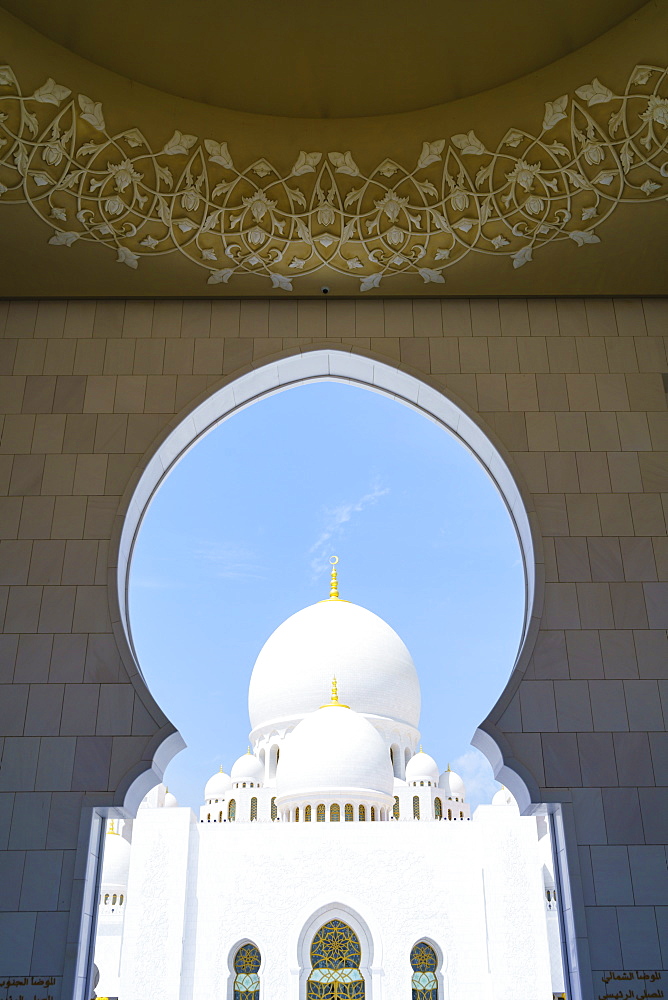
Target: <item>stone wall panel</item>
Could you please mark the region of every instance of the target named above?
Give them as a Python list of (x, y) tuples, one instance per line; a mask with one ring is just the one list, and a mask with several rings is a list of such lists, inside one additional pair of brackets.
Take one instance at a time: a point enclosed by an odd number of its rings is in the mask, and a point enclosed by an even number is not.
[[(121, 785), (148, 765), (156, 748), (173, 729), (150, 698), (114, 631), (108, 589), (112, 535), (121, 498), (167, 428), (211, 389), (270, 358), (322, 346), (357, 352), (412, 371), (474, 411), (507, 450), (536, 512), (545, 550), (545, 602), (538, 636), (516, 696), (486, 722), (533, 777), (543, 799), (573, 804), (574, 834), (568, 849), (581, 874), (584, 896), (574, 898), (577, 926), (588, 926), (594, 978), (605, 968), (666, 968), (668, 946), (660, 953), (657, 927), (665, 929), (665, 822), (668, 740), (668, 553), (665, 497), (668, 492), (668, 414), (665, 386), (668, 299), (187, 300), (19, 301), (0, 303), (0, 397), (3, 420), (0, 447), (0, 607), (5, 625), (0, 648), (0, 839), (4, 902), (0, 976), (29, 975), (33, 941), (62, 973), (70, 902), (79, 907), (82, 893), (70, 891), (83, 807), (122, 805)], [(588, 972), (583, 996), (592, 996)]]

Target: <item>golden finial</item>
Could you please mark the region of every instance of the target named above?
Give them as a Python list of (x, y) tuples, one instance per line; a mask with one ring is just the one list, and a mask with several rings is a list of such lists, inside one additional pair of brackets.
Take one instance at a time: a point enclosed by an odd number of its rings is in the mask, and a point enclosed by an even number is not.
[(251, 754), (251, 750), (250, 746), (247, 746), (247, 755), (249, 755)]
[(331, 570), (330, 589), (330, 600), (339, 600), (338, 581), (336, 566), (338, 564), (339, 560), (337, 556), (331, 556), (329, 561), (332, 568)]
[(449, 773), (451, 770), (450, 765), (449, 761), (446, 769)]
[(223, 773), (223, 766), (221, 762), (219, 773)]
[(107, 831), (108, 834), (117, 835), (118, 835), (118, 833), (115, 829), (115, 824), (113, 818), (109, 823), (109, 827)]
[(420, 744), (420, 748), (419, 752), (422, 753), (423, 753), (423, 746), (424, 745)]
[(328, 704), (321, 706), (321, 708), (328, 707), (337, 707), (348, 708), (350, 707), (339, 702), (338, 694), (337, 681), (334, 675), (332, 681), (331, 696), (330, 701)]

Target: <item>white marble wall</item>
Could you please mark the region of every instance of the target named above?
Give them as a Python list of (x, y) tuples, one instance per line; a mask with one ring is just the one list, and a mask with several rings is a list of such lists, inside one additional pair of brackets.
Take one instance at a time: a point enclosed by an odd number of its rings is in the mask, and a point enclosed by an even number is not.
[[(535, 818), (521, 817), (514, 808), (482, 807), (470, 823), (287, 824), (215, 825), (196, 823), (189, 809), (142, 810), (135, 824), (119, 1000), (141, 1000), (147, 989), (164, 1000), (192, 1000), (199, 995), (228, 1000), (231, 984), (231, 960), (240, 941), (252, 940), (262, 952), (262, 995), (280, 1000), (302, 1000), (304, 954), (308, 952), (313, 930), (333, 915), (341, 915), (362, 932), (363, 961), (368, 967), (367, 1000), (403, 1000), (410, 995), (410, 949), (424, 936), (441, 952), (442, 997), (446, 1000), (551, 1000), (552, 986), (541, 860)], [(184, 908), (185, 867), (193, 866)]]

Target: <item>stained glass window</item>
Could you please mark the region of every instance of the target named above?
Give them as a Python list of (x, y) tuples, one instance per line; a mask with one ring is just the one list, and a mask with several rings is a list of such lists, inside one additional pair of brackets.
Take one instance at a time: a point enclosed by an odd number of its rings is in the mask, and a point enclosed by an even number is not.
[(364, 805), (360, 805), (359, 807), (358, 816), (360, 822), (362, 822), (366, 820), (366, 810)]
[(410, 961), (413, 972), (412, 981), (412, 1000), (438, 1000), (438, 984), (436, 976), (438, 961), (434, 950), (426, 941), (420, 941), (411, 949)]
[(376, 820), (376, 811), (375, 806), (371, 806), (371, 812), (370, 816), (372, 822)]
[(299, 822), (300, 816), (300, 812), (299, 807), (296, 807), (295, 812), (295, 822)]
[(399, 796), (394, 796), (393, 815), (397, 821), (400, 817), (400, 809)]
[(317, 807), (317, 822), (325, 822), (326, 816), (325, 804), (319, 804)]
[(337, 804), (332, 804), (330, 808), (330, 822), (340, 822), (340, 806)]
[(250, 811), (250, 820), (252, 821), (257, 820), (257, 798), (252, 796), (251, 800)]
[(413, 796), (413, 818), (419, 820), (420, 818), (420, 805), (418, 796)]
[(276, 797), (271, 797), (271, 820), (274, 821), (277, 819), (277, 812)]
[(314, 936), (310, 952), (312, 968), (307, 983), (307, 1000), (365, 1000), (365, 983), (359, 968), (361, 961), (361, 951), (359, 939), (352, 929), (341, 920), (335, 919), (323, 925)]
[(235, 821), (236, 815), (236, 803), (234, 799), (230, 799), (228, 806), (228, 821)]
[(354, 818), (354, 812), (352, 804), (345, 804), (345, 821), (353, 822)]
[(311, 822), (311, 817), (312, 809), (311, 805), (307, 805), (304, 810), (304, 821), (307, 822)]
[(234, 1000), (259, 1000), (259, 970), (261, 962), (260, 950), (254, 945), (249, 943), (240, 947), (237, 951), (234, 958), (234, 969), (235, 973), (234, 986)]
[(435, 813), (435, 817), (437, 820), (441, 820), (443, 815), (442, 810), (442, 802), (440, 798), (436, 796), (434, 803)]

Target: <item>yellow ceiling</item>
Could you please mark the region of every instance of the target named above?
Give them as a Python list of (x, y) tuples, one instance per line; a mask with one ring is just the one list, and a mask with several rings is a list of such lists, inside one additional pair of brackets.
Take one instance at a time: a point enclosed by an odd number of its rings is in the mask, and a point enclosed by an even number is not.
[(643, 6), (644, 0), (514, 0), (505, 3), (498, 0), (331, 0), (245, 0), (115, 0), (112, 4), (86, 0), (4, 0), (4, 8), (55, 42), (98, 65), (146, 85), (180, 97), (238, 111), (277, 116), (331, 118), (385, 115), (440, 105), (497, 87), (540, 69), (586, 45)]
[[(325, 284), (333, 295), (650, 295), (667, 293), (665, 172), (668, 77), (655, 70), (633, 83), (636, 65), (668, 65), (668, 3), (664, 0), (565, 0), (557, 5), (541, 0), (473, 0), (455, 7), (449, 0), (417, 0), (412, 4), (353, 0), (225, 3), (144, 0), (106, 5), (90, 0), (6, 0), (0, 11), (0, 60), (16, 73), (0, 90), (8, 115), (0, 134), (0, 291), (3, 296), (318, 296)], [(287, 229), (254, 237), (249, 205), (253, 191), (265, 192)], [(221, 210), (227, 244), (245, 242), (243, 262), (229, 281), (222, 274), (236, 264), (207, 223), (208, 212)], [(410, 203), (395, 217), (380, 213), (380, 229), (368, 228), (381, 195), (394, 191)], [(323, 243), (331, 231), (338, 239), (349, 218), (357, 227), (337, 269), (327, 263), (337, 247)], [(428, 252), (400, 273), (387, 253), (412, 254), (430, 230)], [(622, 175), (619, 160), (627, 126), (635, 132), (632, 170)], [(521, 174), (524, 151), (531, 167), (542, 163), (543, 181)], [(470, 215), (474, 228), (440, 231), (439, 212), (456, 227)], [(661, 97), (651, 113), (653, 134), (647, 133), (648, 96), (653, 88)], [(297, 217), (308, 226), (314, 250), (294, 230)], [(286, 202), (289, 187), (304, 193), (306, 206)], [(491, 206), (494, 215), (483, 236), (477, 220)], [(359, 285), (383, 267), (387, 273), (380, 284)], [(557, 155), (533, 146), (534, 140), (562, 146)], [(269, 231), (268, 214), (256, 206), (258, 227)], [(412, 234), (407, 242), (389, 234), (395, 224)], [(363, 183), (369, 188), (364, 206), (352, 197)], [(269, 267), (295, 284), (273, 285)], [(18, 125), (17, 87), (28, 114)], [(570, 214), (558, 211), (557, 199), (571, 199)], [(588, 127), (596, 147), (583, 157)], [(511, 257), (532, 241), (533, 256)], [(355, 254), (362, 264), (348, 272), (345, 262)], [(517, 178), (510, 203), (504, 203), (511, 177)], [(624, 125), (610, 126), (620, 108), (626, 116)], [(424, 192), (407, 191), (409, 173)], [(71, 144), (61, 155), (52, 145), (56, 140)], [(387, 246), (379, 258), (374, 248), (382, 236)], [(535, 234), (542, 212), (550, 225)], [(187, 141), (182, 150), (173, 148), (177, 134)], [(235, 171), (244, 181), (228, 190)], [(495, 174), (481, 177), (494, 158)], [(577, 192), (579, 174), (590, 186)], [(535, 194), (540, 208), (525, 207)], [(505, 238), (492, 248), (496, 231)]]

